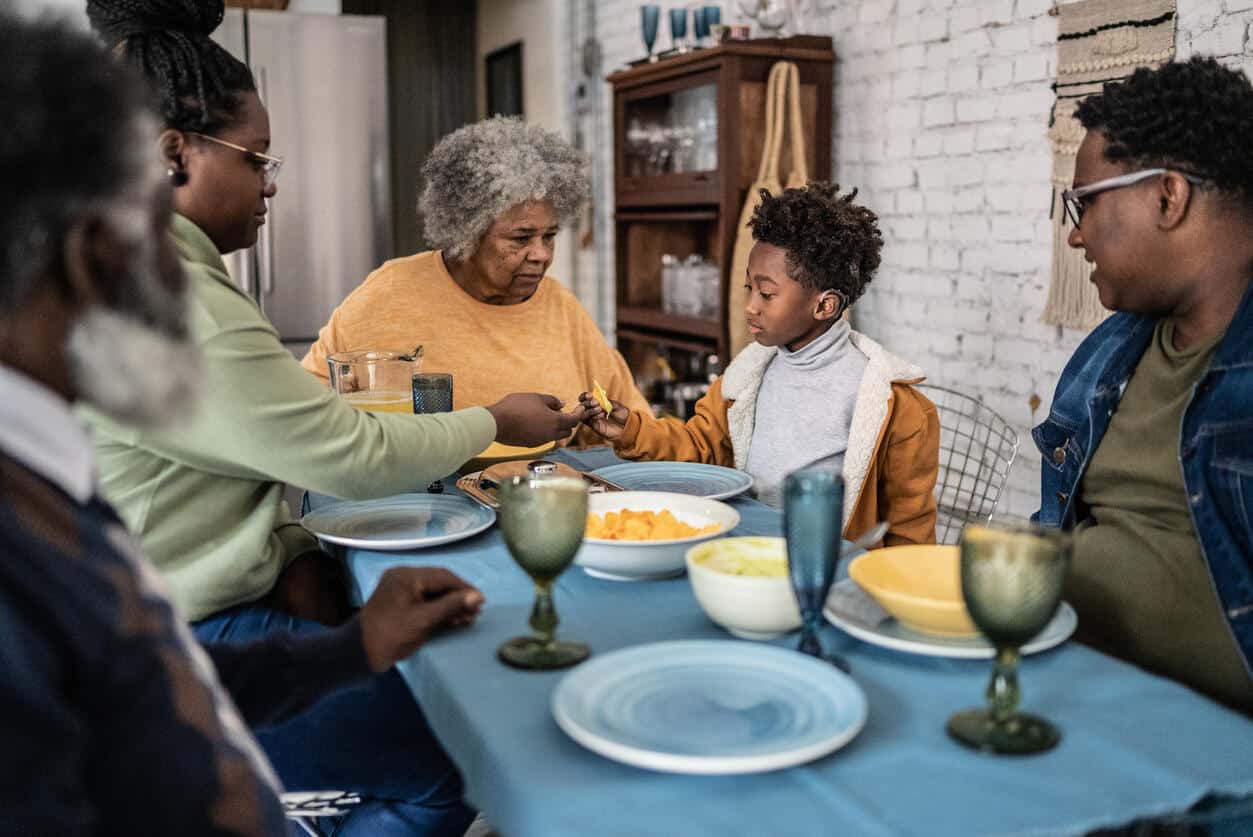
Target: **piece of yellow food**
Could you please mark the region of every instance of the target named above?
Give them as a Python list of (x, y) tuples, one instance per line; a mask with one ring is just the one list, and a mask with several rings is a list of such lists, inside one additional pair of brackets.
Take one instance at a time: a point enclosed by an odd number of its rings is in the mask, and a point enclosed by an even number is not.
[(594, 380), (592, 393), (597, 402), (605, 412), (607, 416), (613, 411), (613, 406), (607, 395), (606, 390), (598, 382)]
[(681, 522), (668, 510), (660, 512), (624, 510), (616, 512), (607, 512), (603, 516), (593, 513), (588, 515), (586, 537), (613, 540), (663, 540), (683, 538), (719, 532), (720, 524), (714, 523), (701, 528)]

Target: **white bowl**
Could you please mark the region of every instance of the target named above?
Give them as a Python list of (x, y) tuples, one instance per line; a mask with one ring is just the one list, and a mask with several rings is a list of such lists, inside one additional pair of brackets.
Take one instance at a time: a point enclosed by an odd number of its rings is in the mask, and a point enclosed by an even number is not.
[(660, 540), (615, 540), (586, 537), (575, 560), (589, 575), (610, 580), (647, 580), (677, 576), (683, 574), (687, 550), (694, 545), (724, 536), (738, 525), (740, 517), (734, 508), (720, 501), (678, 493), (649, 491), (623, 491), (589, 494), (588, 514), (600, 514), (627, 509), (635, 511), (669, 511), (681, 522), (698, 527), (718, 524), (718, 531), (683, 538)]
[[(697, 601), (712, 621), (739, 637), (756, 640), (772, 639), (797, 629), (801, 626), (801, 615), (786, 569), (786, 543), (782, 537), (735, 537), (690, 548), (685, 558), (689, 579)], [(738, 575), (714, 568), (705, 562), (712, 557), (731, 555), (782, 562), (784, 570), (783, 576)]]

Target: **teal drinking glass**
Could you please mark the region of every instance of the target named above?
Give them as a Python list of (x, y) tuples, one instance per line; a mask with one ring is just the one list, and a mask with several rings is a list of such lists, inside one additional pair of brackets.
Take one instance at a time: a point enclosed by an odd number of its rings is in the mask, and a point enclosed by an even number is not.
[(802, 618), (802, 632), (799, 648), (801, 652), (826, 660), (846, 671), (849, 665), (840, 656), (824, 653), (818, 633), (823, 623), (823, 608), (834, 580), (842, 544), (844, 483), (840, 474), (825, 469), (805, 469), (788, 475), (783, 484), (784, 522), (789, 576)]
[(688, 9), (685, 7), (669, 9), (669, 14), (672, 43), (672, 49), (677, 52), (686, 52), (686, 40)]
[(660, 14), (660, 6), (656, 4), (645, 4), (640, 7), (641, 11), (641, 35), (647, 51), (649, 62), (657, 60), (653, 55), (653, 48), (658, 33)]
[(508, 549), (515, 561), (535, 583), (536, 597), (530, 618), (533, 635), (513, 638), (499, 647), (498, 657), (513, 667), (536, 670), (564, 668), (582, 661), (590, 655), (589, 647), (582, 643), (556, 640), (556, 629), (559, 621), (553, 600), (553, 585), (574, 559), (582, 543), (587, 523), (588, 494), (586, 482), (579, 478), (556, 476), (516, 476), (500, 484), (499, 524)]

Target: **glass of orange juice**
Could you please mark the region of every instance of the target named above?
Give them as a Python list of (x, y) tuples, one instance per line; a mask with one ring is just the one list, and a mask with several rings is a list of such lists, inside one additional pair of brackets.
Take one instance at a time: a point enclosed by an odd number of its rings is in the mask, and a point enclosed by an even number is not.
[(421, 367), (421, 349), (412, 353), (367, 350), (335, 353), (328, 356), (331, 388), (349, 403), (358, 408), (376, 412), (413, 413), (412, 379)]

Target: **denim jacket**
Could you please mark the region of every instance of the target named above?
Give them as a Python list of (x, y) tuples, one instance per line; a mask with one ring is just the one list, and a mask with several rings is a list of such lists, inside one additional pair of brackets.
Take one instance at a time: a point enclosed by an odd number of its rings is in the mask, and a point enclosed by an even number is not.
[[(1214, 587), (1248, 669), (1253, 658), (1253, 287), (1252, 283), (1204, 375), (1196, 383), (1182, 417), (1179, 456), (1191, 516)], [(1041, 506), (1035, 517), (1044, 525), (1071, 529), (1083, 511), (1076, 509), (1079, 485), (1116, 409), (1126, 385), (1151, 340), (1157, 320), (1121, 313), (1108, 318), (1083, 341), (1060, 376), (1048, 418), (1031, 432), (1041, 455)]]

